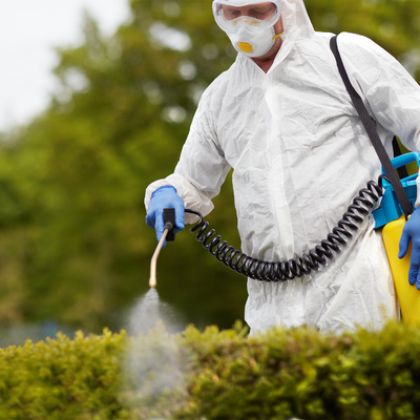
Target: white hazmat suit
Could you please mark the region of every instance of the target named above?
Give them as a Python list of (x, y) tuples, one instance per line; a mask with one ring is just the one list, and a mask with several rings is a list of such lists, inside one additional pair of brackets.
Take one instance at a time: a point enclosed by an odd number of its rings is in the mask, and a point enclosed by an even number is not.
[[(281, 7), (284, 27), (283, 44), (270, 70), (266, 74), (249, 58), (239, 53), (234, 64), (208, 87), (202, 96), (179, 161), (173, 174), (150, 185), (146, 191), (145, 203), (147, 207), (153, 191), (164, 185), (173, 185), (185, 202), (185, 206), (206, 215), (213, 209), (212, 200), (219, 192), (228, 172), (232, 167), (235, 204), (243, 252), (255, 258), (271, 261), (285, 260), (302, 254), (328, 235), (359, 191), (368, 181), (377, 179), (381, 165), (340, 77), (329, 43), (332, 34), (315, 32), (307, 14), (302, 0), (282, 0)], [(276, 325), (291, 326), (307, 324), (319, 329), (336, 332), (351, 329), (358, 325), (368, 328), (380, 328), (387, 319), (397, 317), (396, 304), (392, 280), (380, 233), (373, 231), (373, 217), (368, 217), (356, 236), (333, 262), (318, 272), (288, 282), (270, 283), (248, 279), (248, 298), (245, 310), (245, 319), (253, 334)], [(338, 37), (338, 45), (351, 81), (375, 119), (380, 136), (391, 156), (393, 135), (398, 135), (410, 150), (420, 150), (420, 87), (396, 60), (372, 41), (360, 35), (344, 33)]]

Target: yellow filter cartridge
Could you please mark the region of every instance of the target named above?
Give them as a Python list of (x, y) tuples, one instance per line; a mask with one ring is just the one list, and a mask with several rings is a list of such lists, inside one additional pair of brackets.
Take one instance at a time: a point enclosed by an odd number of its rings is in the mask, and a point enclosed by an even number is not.
[(392, 274), (397, 295), (399, 302), (404, 323), (412, 325), (420, 325), (420, 291), (416, 287), (409, 284), (408, 277), (410, 264), (411, 244), (407, 255), (402, 259), (398, 259), (399, 245), (400, 238), (406, 221), (403, 215), (400, 218), (385, 225), (382, 231), (382, 237)]
[(240, 42), (239, 41), (238, 46), (240, 50), (241, 51), (245, 53), (252, 53), (254, 49), (252, 45), (250, 43), (244, 42)]

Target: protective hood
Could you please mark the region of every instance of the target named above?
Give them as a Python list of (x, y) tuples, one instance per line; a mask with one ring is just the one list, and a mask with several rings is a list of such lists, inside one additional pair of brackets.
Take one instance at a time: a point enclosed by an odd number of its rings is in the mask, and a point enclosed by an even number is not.
[(312, 24), (306, 10), (303, 0), (280, 0), (280, 6), (281, 14), (283, 18), (284, 30), (284, 39), (290, 41), (295, 41), (297, 40), (311, 37), (315, 32)]
[[(214, 0), (213, 3), (217, 3), (224, 4), (230, 6), (239, 7), (251, 4), (257, 4), (266, 3), (271, 1), (273, 0)], [(281, 0), (276, 0), (272, 3), (277, 3)]]
[[(283, 20), (284, 30), (283, 38), (285, 43), (291, 42), (311, 37), (315, 32), (312, 24), (306, 10), (303, 0), (277, 0), (272, 2), (278, 4), (279, 4), (281, 15)], [(225, 4), (238, 7), (250, 4), (264, 3), (271, 0), (213, 0), (213, 3)]]

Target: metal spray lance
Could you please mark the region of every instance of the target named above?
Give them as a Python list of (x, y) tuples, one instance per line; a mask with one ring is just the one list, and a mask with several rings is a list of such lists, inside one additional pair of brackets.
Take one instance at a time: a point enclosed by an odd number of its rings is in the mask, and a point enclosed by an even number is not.
[(175, 225), (175, 209), (171, 208), (164, 208), (164, 231), (162, 236), (153, 254), (151, 261), (150, 269), (149, 288), (156, 288), (157, 284), (157, 278), (156, 274), (157, 262), (159, 255), (164, 245), (165, 241), (174, 241), (175, 237), (175, 233), (174, 229)]

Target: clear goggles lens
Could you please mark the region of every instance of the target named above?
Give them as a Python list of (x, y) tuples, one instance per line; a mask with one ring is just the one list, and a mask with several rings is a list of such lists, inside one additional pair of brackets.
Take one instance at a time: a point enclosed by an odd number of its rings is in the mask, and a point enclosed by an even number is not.
[(244, 5), (245, 6), (231, 6), (216, 2), (213, 5), (213, 9), (216, 21), (221, 28), (225, 30), (233, 30), (237, 27), (239, 23), (247, 23), (252, 26), (271, 26), (276, 23), (280, 16), (280, 12), (276, 4), (271, 2), (260, 3)]

